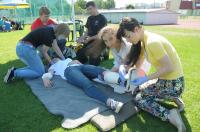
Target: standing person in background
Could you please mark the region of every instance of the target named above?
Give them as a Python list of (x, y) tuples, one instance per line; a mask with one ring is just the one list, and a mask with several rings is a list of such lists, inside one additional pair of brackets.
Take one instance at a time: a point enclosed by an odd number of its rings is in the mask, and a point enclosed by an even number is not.
[(89, 64), (94, 65), (99, 65), (100, 63), (100, 56), (102, 52), (105, 48), (105, 44), (98, 38), (98, 33), (103, 27), (107, 25), (107, 21), (105, 17), (101, 14), (99, 13), (97, 8), (94, 2), (92, 1), (88, 1), (90, 2), (87, 2), (86, 6), (88, 13), (92, 16), (89, 16), (85, 25), (87, 29), (86, 33), (78, 40), (78, 43), (82, 43), (84, 44), (83, 48), (78, 51), (77, 54), (77, 58), (81, 63), (85, 63), (88, 61), (87, 57), (89, 57)]
[[(31, 31), (32, 31), (45, 26), (53, 26), (57, 25), (57, 22), (50, 18), (50, 10), (46, 7), (41, 7), (39, 11), (39, 13), (40, 17), (35, 20), (32, 24), (31, 27)], [(66, 38), (63, 36), (59, 36), (61, 37), (57, 38), (57, 43), (62, 53), (64, 52), (66, 43)], [(40, 52), (41, 53), (41, 47), (38, 48), (38, 49)], [(54, 53), (50, 53), (51, 56)], [(41, 54), (40, 57), (41, 55), (42, 57), (45, 56)], [(45, 59), (47, 59), (46, 57)]]

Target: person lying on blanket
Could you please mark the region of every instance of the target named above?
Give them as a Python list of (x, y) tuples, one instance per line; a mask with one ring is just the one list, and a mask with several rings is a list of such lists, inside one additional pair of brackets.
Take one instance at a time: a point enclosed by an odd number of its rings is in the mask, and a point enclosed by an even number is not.
[[(91, 65), (84, 65), (79, 62), (80, 61), (74, 60), (74, 61), (68, 58), (65, 60), (61, 60), (57, 58), (56, 58), (52, 61), (55, 61), (55, 65), (54, 63), (48, 70), (48, 73), (43, 74), (42, 78), (43, 80), (44, 86), (48, 88), (53, 86), (53, 82), (52, 84), (51, 79), (54, 76), (52, 75), (57, 75), (61, 76), (62, 79), (66, 80), (71, 84), (76, 86), (84, 90), (85, 94), (92, 98), (93, 98), (102, 102), (107, 106), (117, 113), (120, 111), (123, 105), (123, 103), (110, 98), (104, 94), (104, 93), (97, 89), (93, 82), (91, 80), (95, 78), (99, 78), (100, 80), (104, 80), (111, 81), (115, 80), (118, 81), (119, 77), (118, 78), (114, 77), (111, 77), (112, 75), (112, 73), (111, 72), (104, 69), (103, 68)], [(111, 78), (112, 78), (114, 79), (112, 80)]]

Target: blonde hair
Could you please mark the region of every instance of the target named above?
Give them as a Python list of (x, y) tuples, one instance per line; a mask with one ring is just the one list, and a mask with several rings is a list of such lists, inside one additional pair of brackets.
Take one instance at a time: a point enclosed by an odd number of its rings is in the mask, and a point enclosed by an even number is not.
[(50, 15), (50, 11), (47, 7), (43, 6), (45, 7), (41, 7), (39, 10), (39, 14), (40, 16), (44, 14), (46, 15)]
[(101, 39), (107, 34), (115, 35), (116, 37), (117, 29), (114, 28), (110, 26), (104, 26), (106, 27), (102, 28), (98, 34), (98, 38)]
[(64, 35), (66, 36), (64, 37), (68, 37), (68, 36), (70, 32), (69, 26), (67, 24), (63, 23), (56, 25), (54, 32), (55, 30), (55, 36)]

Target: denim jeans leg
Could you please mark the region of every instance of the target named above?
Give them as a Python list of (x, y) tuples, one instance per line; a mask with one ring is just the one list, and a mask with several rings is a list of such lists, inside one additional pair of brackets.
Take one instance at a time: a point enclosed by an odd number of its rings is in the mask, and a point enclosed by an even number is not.
[(80, 68), (81, 66), (81, 70), (84, 75), (90, 79), (98, 78), (98, 77), (103, 75), (103, 72), (106, 70), (103, 68), (92, 65), (81, 65)]
[(96, 88), (96, 87), (91, 80), (82, 73), (81, 68), (83, 66), (74, 66), (66, 68), (65, 72), (65, 76), (68, 82), (84, 90), (84, 91), (88, 96), (98, 100), (106, 104), (108, 97), (102, 92)]
[(16, 50), (17, 54), (21, 61), (25, 63), (27, 66), (27, 67), (16, 69), (14, 75), (16, 76), (14, 77), (24, 78), (28, 78), (30, 79), (39, 77), (43, 75), (45, 71), (44, 68), (44, 66), (40, 58), (35, 49), (36, 48), (31, 47), (30, 45), (22, 44), (18, 44)]

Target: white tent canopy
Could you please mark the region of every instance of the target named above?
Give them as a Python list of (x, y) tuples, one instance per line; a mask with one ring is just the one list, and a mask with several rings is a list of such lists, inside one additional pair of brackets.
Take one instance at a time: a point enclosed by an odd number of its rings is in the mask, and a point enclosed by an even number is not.
[(24, 8), (29, 8), (29, 4), (25, 1), (27, 0), (2, 0), (0, 3), (0, 9), (9, 9)]

